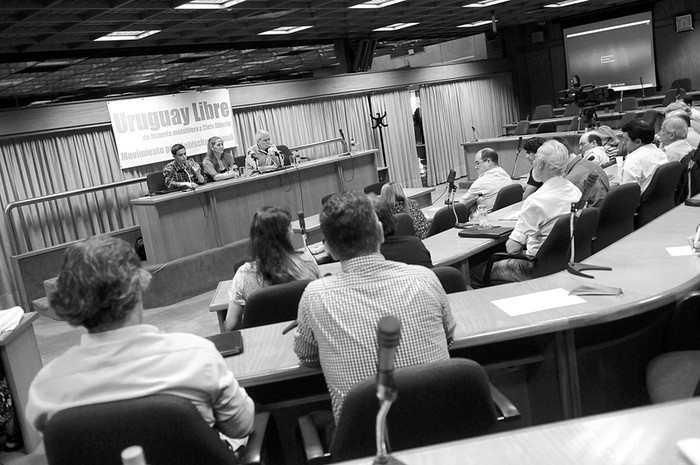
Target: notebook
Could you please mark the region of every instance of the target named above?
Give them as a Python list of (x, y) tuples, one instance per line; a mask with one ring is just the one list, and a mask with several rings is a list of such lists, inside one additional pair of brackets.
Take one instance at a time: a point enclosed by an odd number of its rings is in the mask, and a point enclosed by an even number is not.
[(486, 238), (499, 239), (508, 236), (514, 228), (512, 227), (493, 226), (489, 228), (481, 229), (477, 227), (466, 228), (459, 231), (459, 237), (476, 238)]
[(232, 331), (205, 337), (209, 340), (214, 343), (217, 349), (224, 357), (235, 355), (237, 355), (243, 352), (243, 345), (242, 336), (240, 331)]

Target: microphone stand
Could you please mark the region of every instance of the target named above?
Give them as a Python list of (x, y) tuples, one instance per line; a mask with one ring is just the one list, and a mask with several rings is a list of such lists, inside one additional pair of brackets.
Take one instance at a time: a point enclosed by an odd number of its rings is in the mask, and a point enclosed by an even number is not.
[(511, 171), (510, 178), (513, 180), (519, 180), (519, 178), (515, 177), (514, 174), (517, 167), (517, 162), (521, 151), (522, 141), (522, 135), (519, 139), (519, 141), (516, 152), (513, 167)]
[(377, 450), (377, 454), (373, 462), (376, 465), (405, 465), (401, 461), (390, 455), (387, 448), (387, 431), (386, 418), (392, 404), (396, 397), (396, 389), (384, 391), (383, 398), (379, 391), (377, 395), (381, 401), (380, 409), (377, 415), (375, 426), (375, 431)]
[(612, 271), (611, 267), (600, 266), (596, 265), (579, 263), (575, 262), (575, 231), (574, 226), (576, 214), (578, 210), (577, 207), (577, 203), (572, 203), (571, 206), (570, 225), (571, 249), (570, 259), (567, 265), (567, 271), (575, 275), (593, 279), (595, 277), (583, 273), (583, 271), (592, 270), (599, 270)]

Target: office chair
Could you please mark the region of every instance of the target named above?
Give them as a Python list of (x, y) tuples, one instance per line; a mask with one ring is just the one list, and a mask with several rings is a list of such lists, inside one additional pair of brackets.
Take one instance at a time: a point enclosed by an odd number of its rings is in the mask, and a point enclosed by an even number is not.
[[(398, 395), (388, 414), (387, 429), (392, 451), (397, 451), (486, 434), (495, 431), (498, 417), (494, 402), (498, 401), (501, 412), (510, 412), (500, 417), (505, 420), (517, 418), (520, 414), (515, 407), (489, 383), (485, 372), (479, 364), (471, 360), (455, 358), (437, 362), (395, 369), (395, 376)], [(317, 412), (299, 418), (298, 431), (305, 451), (307, 463), (321, 463), (336, 462), (374, 455), (376, 451), (375, 438), (375, 421), (378, 408), (376, 381), (374, 375), (356, 384), (345, 398), (338, 423), (334, 433), (324, 445), (320, 431), (334, 421), (332, 414), (321, 415)]]
[(394, 215), (396, 224), (395, 229), (395, 235), (400, 236), (414, 236), (415, 232), (414, 228), (413, 221), (410, 215), (406, 213), (399, 213)]
[(75, 407), (59, 411), (49, 421), (44, 432), (44, 441), (47, 459), (51, 465), (121, 465), (121, 450), (133, 445), (141, 445), (149, 465), (196, 465), (204, 463), (211, 465), (227, 465), (239, 463), (262, 463), (262, 441), (271, 424), (268, 413), (256, 414), (255, 429), (248, 442), (241, 462), (220, 438), (217, 432), (206, 423), (202, 416), (190, 401), (184, 398), (171, 395), (158, 394), (139, 398)]
[(675, 192), (680, 182), (683, 169), (680, 161), (673, 161), (658, 166), (654, 173), (650, 182), (646, 189), (641, 195), (639, 205), (635, 219), (635, 229), (638, 229), (656, 218), (676, 206), (675, 199)]
[[(690, 152), (681, 159), (680, 161), (682, 168), (681, 178), (674, 194), (676, 205), (683, 203), (688, 196), (690, 187), (690, 194), (691, 197), (700, 193), (700, 167), (698, 163), (700, 155), (700, 150), (697, 149)], [(693, 161), (692, 168), (688, 168), (691, 161)], [(690, 179), (690, 186), (688, 183)]]
[[(435, 213), (430, 229), (427, 235), (429, 237), (454, 227), (456, 222), (465, 222), (468, 220), (469, 212), (469, 207), (466, 205), (459, 202), (455, 202), (442, 208)], [(455, 211), (457, 215), (457, 219), (455, 219)]]
[(580, 120), (578, 116), (574, 116), (572, 119), (570, 124), (568, 128), (568, 131), (578, 131), (579, 129), (579, 120)]
[(494, 262), (512, 258), (531, 261), (534, 266), (534, 271), (533, 278), (545, 276), (565, 269), (569, 261), (570, 243), (570, 213), (566, 213), (557, 217), (550, 233), (542, 244), (534, 257), (530, 257), (524, 253), (515, 254), (511, 254), (504, 252), (495, 253), (489, 259), (484, 272), (483, 283), (487, 286), (500, 283), (495, 283), (491, 281), (491, 273)]
[(670, 87), (671, 88), (673, 89), (682, 88), (687, 91), (692, 91), (693, 89), (692, 84), (692, 80), (689, 78), (682, 78), (673, 81)]
[(524, 135), (528, 134), (529, 130), (530, 122), (527, 120), (522, 120), (520, 121), (519, 121), (513, 133), (515, 135)]
[(625, 113), (624, 114), (616, 126), (616, 129), (620, 130), (624, 125), (633, 120), (637, 118), (637, 114), (636, 111), (629, 111)]
[(592, 253), (596, 253), (630, 233), (634, 231), (634, 218), (639, 202), (641, 191), (639, 184), (635, 183), (627, 183), (612, 187), (603, 200), (599, 207), (599, 217), (597, 226), (592, 245)]
[(445, 293), (449, 294), (457, 292), (466, 291), (467, 287), (464, 277), (458, 269), (448, 266), (434, 267), (432, 270), (440, 281)]
[(700, 328), (700, 291), (694, 291), (687, 295), (678, 302), (668, 325), (664, 343), (666, 352), (652, 359), (648, 365), (646, 375), (649, 398), (654, 403), (663, 402), (688, 398), (700, 394)]
[(148, 189), (151, 194), (163, 191), (167, 189), (165, 182), (163, 171), (156, 171), (147, 174), (147, 185)]
[(245, 161), (246, 157), (245, 155), (241, 155), (239, 156), (235, 156), (233, 159), (236, 166), (240, 169), (245, 168)]
[(679, 98), (684, 98), (686, 94), (686, 90), (683, 88), (671, 88), (665, 93), (664, 98), (660, 106), (661, 107), (665, 107), (674, 102)]
[(519, 183), (514, 183), (500, 189), (497, 194), (491, 211), (496, 211), (516, 203), (522, 201), (523, 189)]
[(535, 109), (532, 115), (532, 121), (543, 119), (548, 119), (553, 117), (552, 105), (544, 104), (546, 105), (538, 105)]
[(382, 182), (379, 182), (371, 184), (365, 187), (364, 188), (364, 193), (366, 194), (373, 193), (376, 195), (380, 195), (381, 193), (381, 189), (384, 184), (386, 184), (386, 181)]
[(536, 134), (549, 133), (557, 132), (557, 126), (555, 122), (545, 122), (539, 124), (535, 132)]
[(650, 109), (646, 109), (641, 119), (649, 123), (652, 128), (654, 127), (657, 120), (659, 116), (659, 114), (656, 110)]
[(276, 146), (279, 151), (280, 151), (283, 161), (283, 166), (288, 166), (294, 163), (294, 156), (292, 152), (289, 148), (289, 147), (285, 145), (277, 144)]
[(563, 112), (563, 117), (569, 117), (578, 116), (580, 113), (580, 109), (578, 105), (574, 102), (565, 107), (564, 114)]
[(592, 255), (592, 241), (598, 225), (599, 217), (599, 209), (590, 207), (581, 210), (576, 218), (574, 226), (574, 258), (575, 262), (581, 262)]
[(297, 316), (299, 302), (304, 291), (307, 285), (311, 280), (300, 280), (261, 288), (255, 291), (249, 296), (245, 306), (242, 318), (241, 328), (247, 328), (287, 321), (295, 320)]

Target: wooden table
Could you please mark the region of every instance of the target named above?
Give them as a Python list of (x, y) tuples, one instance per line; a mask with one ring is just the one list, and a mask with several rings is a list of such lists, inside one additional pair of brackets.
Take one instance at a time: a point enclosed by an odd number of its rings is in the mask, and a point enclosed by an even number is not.
[[(563, 116), (557, 117), (530, 121), (530, 130), (536, 130), (540, 123), (551, 122), (555, 123), (557, 127), (557, 131), (567, 131), (573, 118), (572, 116), (565, 117)], [(597, 112), (598, 121), (609, 126), (614, 127), (619, 121), (625, 113), (623, 112)], [(511, 135), (517, 126), (517, 122), (502, 125), (506, 134)], [(638, 117), (643, 115), (645, 109), (635, 110)]]
[[(504, 465), (509, 464), (530, 465), (555, 464), (580, 465), (639, 465), (644, 464), (689, 465), (676, 446), (679, 440), (700, 436), (700, 399), (681, 401), (627, 410), (519, 430), (515, 432), (496, 434), (398, 452), (391, 455), (408, 465), (438, 464), (447, 465)], [(366, 458), (341, 463), (348, 465), (370, 464), (373, 458)]]
[(137, 215), (149, 261), (156, 263), (162, 263), (246, 239), (249, 235), (250, 220), (260, 207), (267, 205), (279, 205), (293, 213), (302, 209), (308, 214), (317, 214), (321, 209), (320, 198), (329, 193), (353, 189), (358, 190), (377, 181), (376, 150), (368, 150), (348, 155), (334, 155), (307, 162), (278, 171), (205, 184), (192, 191), (137, 198), (131, 201)]

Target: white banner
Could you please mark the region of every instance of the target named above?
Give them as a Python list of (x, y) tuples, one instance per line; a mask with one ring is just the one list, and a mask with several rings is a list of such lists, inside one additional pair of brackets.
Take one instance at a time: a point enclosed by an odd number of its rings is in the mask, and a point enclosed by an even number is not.
[(119, 156), (120, 169), (125, 169), (164, 161), (172, 160), (171, 146), (177, 143), (183, 144), (187, 149), (189, 155), (205, 153), (208, 139), (215, 136), (223, 138), (225, 149), (237, 146), (233, 133), (231, 108), (228, 89), (218, 89), (204, 92), (194, 92), (107, 102)]

